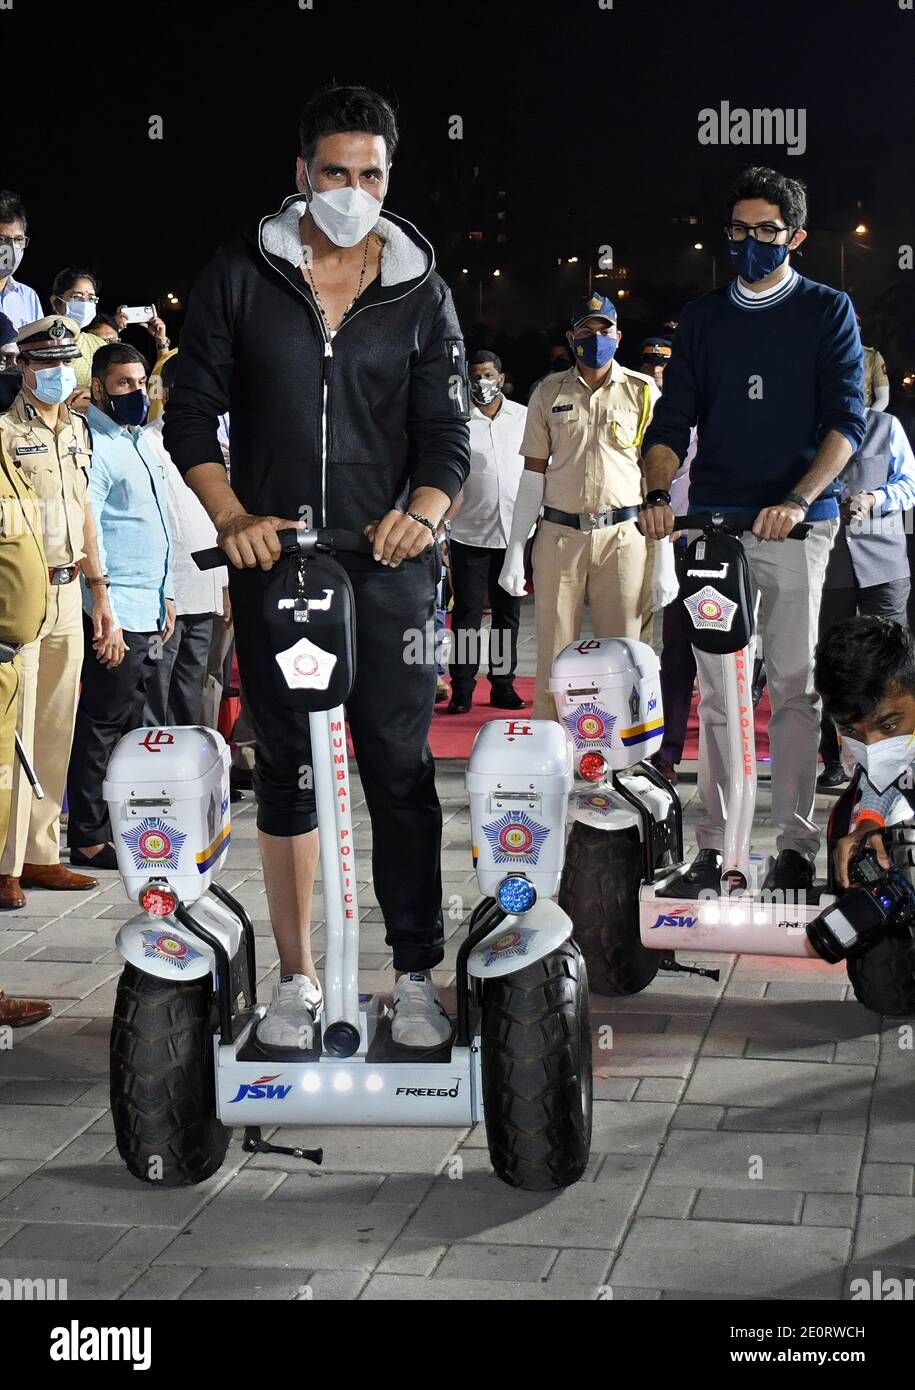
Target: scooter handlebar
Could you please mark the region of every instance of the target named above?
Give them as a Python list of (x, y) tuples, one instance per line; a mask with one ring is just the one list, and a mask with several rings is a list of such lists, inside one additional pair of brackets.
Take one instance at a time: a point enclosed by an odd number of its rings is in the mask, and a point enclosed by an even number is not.
[[(733, 513), (711, 512), (702, 512), (684, 516), (676, 516), (674, 520), (674, 529), (679, 531), (692, 530), (706, 531), (725, 530), (733, 534), (751, 531), (759, 512), (737, 512)], [(797, 525), (788, 534), (787, 539), (803, 540), (808, 537), (812, 524), (804, 522)]]
[[(366, 555), (373, 555), (372, 544), (367, 537), (357, 532), (328, 528), (300, 531), (294, 528), (287, 528), (276, 532), (283, 555), (301, 553), (306, 555), (316, 552), (326, 553), (345, 552)], [(204, 550), (192, 552), (192, 557), (198, 569), (208, 570), (231, 564), (222, 548), (213, 547)]]

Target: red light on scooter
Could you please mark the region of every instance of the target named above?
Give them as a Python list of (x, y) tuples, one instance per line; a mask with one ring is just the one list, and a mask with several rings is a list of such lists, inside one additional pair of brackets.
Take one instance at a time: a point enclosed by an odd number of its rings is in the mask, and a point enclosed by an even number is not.
[(606, 760), (600, 753), (594, 752), (584, 753), (579, 765), (579, 773), (586, 779), (593, 782), (599, 781), (605, 773), (607, 766)]
[(178, 904), (177, 894), (170, 887), (158, 885), (149, 885), (141, 891), (139, 898), (139, 904), (147, 914), (156, 917), (165, 917), (173, 914)]

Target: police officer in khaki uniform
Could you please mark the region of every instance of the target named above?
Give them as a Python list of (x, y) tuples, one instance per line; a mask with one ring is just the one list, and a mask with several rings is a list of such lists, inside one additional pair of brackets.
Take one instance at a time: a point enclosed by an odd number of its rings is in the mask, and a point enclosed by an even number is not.
[[(37, 497), (50, 592), (45, 618), (36, 639), (28, 642), (20, 653), (21, 679), (18, 714), (19, 737), (44, 789), (44, 799), (36, 799), (20, 767), (14, 770), (9, 830), (0, 862), (0, 910), (19, 908), (26, 902), (22, 887), (78, 891), (96, 886), (98, 879), (71, 871), (59, 862), (59, 820), (71, 747), (84, 645), (79, 574), (83, 567), (89, 580), (100, 578), (94, 519), (87, 500), (91, 444), (87, 422), (64, 403), (75, 387), (74, 361), (78, 358), (79, 326), (66, 316), (52, 315), (22, 327), (17, 334), (23, 386), (6, 415), (0, 416), (0, 457), (27, 480)], [(103, 581), (93, 589), (97, 637), (111, 614)]]
[(538, 658), (534, 718), (556, 717), (547, 682), (554, 657), (580, 635), (586, 593), (595, 636), (641, 639), (650, 620), (648, 546), (635, 522), (643, 495), (639, 447), (660, 392), (651, 378), (618, 365), (614, 358), (620, 340), (615, 307), (610, 299), (595, 293), (576, 304), (568, 337), (576, 365), (540, 381), (531, 394), (521, 451), (526, 459), (514, 511), (511, 537), (499, 583), (511, 593), (524, 594), (523, 544), (543, 505), (543, 517), (532, 554)]
[[(0, 450), (0, 644), (0, 762), (0, 848), (6, 841), (10, 814), (21, 659), (5, 660), (21, 644), (33, 642), (45, 621), (50, 595), (37, 500), (28, 482), (4, 452)], [(0, 1027), (17, 1027), (36, 1022), (50, 1015), (50, 1006), (43, 1001), (9, 998), (0, 989)]]

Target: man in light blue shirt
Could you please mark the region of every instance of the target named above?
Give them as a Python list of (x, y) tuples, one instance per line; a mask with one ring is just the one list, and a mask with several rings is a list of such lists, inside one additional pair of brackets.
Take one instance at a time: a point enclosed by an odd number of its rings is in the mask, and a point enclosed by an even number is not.
[(37, 293), (28, 286), (14, 279), (12, 272), (18, 268), (29, 240), (26, 231), (27, 223), (25, 209), (17, 194), (3, 189), (0, 193), (0, 312), (8, 317), (16, 330), (43, 317), (43, 311)]
[[(904, 514), (915, 506), (915, 457), (899, 419), (880, 410), (869, 407), (864, 440), (840, 476), (842, 525), (829, 559), (821, 604), (819, 634), (821, 640), (832, 626), (857, 614), (883, 617), (907, 627), (907, 610), (911, 585)], [(820, 751), (825, 767), (816, 784), (820, 790), (842, 787), (849, 778), (841, 763), (835, 726), (825, 713), (822, 717)]]
[[(116, 869), (117, 864), (102, 787), (108, 760), (119, 738), (132, 727), (141, 727), (144, 700), (160, 723), (165, 723), (156, 665), (176, 625), (166, 481), (161, 462), (141, 431), (148, 411), (147, 368), (141, 354), (127, 344), (113, 343), (97, 350), (92, 363), (91, 401), (86, 418), (92, 432), (93, 458), (89, 476), (89, 497), (96, 524), (101, 574), (83, 574), (85, 645), (81, 693), (67, 785), (69, 815), (68, 836), (71, 863)], [(107, 586), (115, 627), (107, 637), (94, 640), (90, 617), (92, 588), (99, 583)]]

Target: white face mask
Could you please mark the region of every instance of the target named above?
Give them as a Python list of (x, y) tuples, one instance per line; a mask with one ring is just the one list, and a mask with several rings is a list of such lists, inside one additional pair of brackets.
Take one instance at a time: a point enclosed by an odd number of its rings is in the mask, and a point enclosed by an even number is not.
[(342, 247), (353, 247), (372, 231), (381, 214), (382, 202), (360, 188), (335, 189), (325, 192), (315, 192), (306, 172), (308, 187), (308, 210), (319, 229), (335, 244)]
[(859, 764), (864, 770), (870, 783), (878, 793), (882, 794), (915, 761), (915, 732), (906, 735), (896, 736), (868, 745), (859, 740), (843, 737), (841, 748), (842, 763), (850, 773), (854, 767), (848, 767), (847, 760), (854, 764)]

